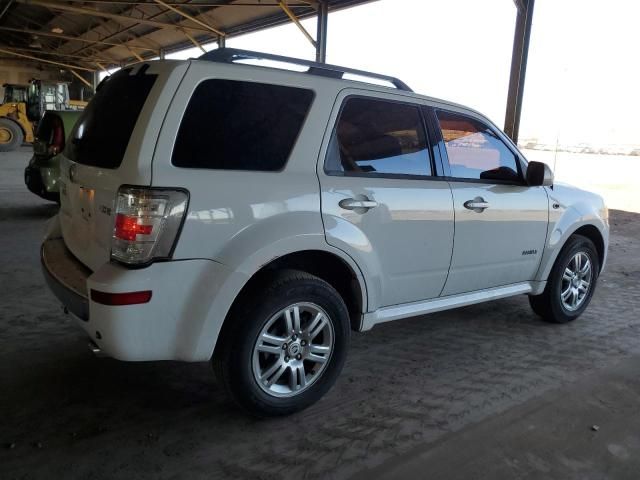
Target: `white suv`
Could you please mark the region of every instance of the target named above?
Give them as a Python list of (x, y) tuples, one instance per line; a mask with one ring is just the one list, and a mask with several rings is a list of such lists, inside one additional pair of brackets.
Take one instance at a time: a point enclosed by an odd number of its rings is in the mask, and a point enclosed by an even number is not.
[[(281, 415), (302, 409), (319, 399), (334, 383), (344, 363), (351, 330), (364, 331), (379, 323), (514, 295), (528, 294), (534, 311), (548, 321), (565, 322), (577, 318), (588, 305), (605, 262), (608, 242), (608, 211), (599, 196), (553, 182), (551, 171), (543, 163), (527, 162), (513, 143), (483, 115), (458, 105), (415, 94), (399, 79), (255, 52), (220, 49), (195, 60), (149, 62), (121, 70), (103, 83), (71, 133), (61, 164), (61, 210), (50, 224), (40, 252), (48, 285), (91, 338), (94, 347), (114, 358), (131, 361), (155, 360), (212, 361), (225, 385), (239, 404), (257, 415)], [(246, 63), (277, 59), (279, 68)], [(306, 68), (301, 72), (280, 68), (285, 61)], [(364, 77), (389, 86), (362, 82)]]

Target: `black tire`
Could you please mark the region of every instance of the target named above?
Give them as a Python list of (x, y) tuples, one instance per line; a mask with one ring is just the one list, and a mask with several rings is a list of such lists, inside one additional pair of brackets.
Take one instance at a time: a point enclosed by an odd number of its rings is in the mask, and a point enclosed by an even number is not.
[(24, 138), (23, 132), (19, 125), (13, 121), (5, 118), (0, 118), (0, 151), (5, 152), (14, 150), (22, 145)]
[[(269, 417), (287, 415), (302, 410), (319, 400), (334, 384), (342, 369), (346, 358), (350, 335), (349, 313), (343, 299), (333, 287), (318, 277), (297, 270), (285, 270), (277, 273), (268, 279), (264, 289), (255, 289), (241, 298), (230, 312), (218, 342), (213, 360), (215, 372), (229, 394), (244, 409), (257, 417)], [(288, 397), (281, 397), (265, 392), (254, 375), (254, 347), (264, 328), (283, 309), (302, 302), (312, 303), (322, 308), (327, 315), (333, 329), (332, 334), (333, 347), (328, 360), (313, 382), (305, 389)]]
[[(549, 276), (545, 290), (542, 294), (535, 296), (529, 296), (530, 305), (536, 314), (546, 321), (554, 323), (566, 323), (574, 320), (582, 314), (589, 304), (596, 287), (600, 266), (600, 260), (595, 246), (591, 240), (583, 236), (574, 234), (567, 241), (555, 262)], [(579, 253), (584, 253), (589, 259), (592, 266), (592, 273), (589, 287), (584, 298), (574, 311), (566, 308), (562, 300), (563, 276), (571, 261)]]

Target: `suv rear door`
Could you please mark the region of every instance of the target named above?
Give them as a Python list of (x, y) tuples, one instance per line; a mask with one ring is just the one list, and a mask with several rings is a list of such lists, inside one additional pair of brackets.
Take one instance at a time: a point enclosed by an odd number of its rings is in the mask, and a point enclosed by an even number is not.
[(151, 162), (157, 136), (165, 112), (174, 91), (187, 68), (185, 63), (167, 62), (152, 62), (120, 70), (105, 82), (79, 118), (69, 137), (60, 166), (60, 187), (61, 207), (59, 215), (64, 239), (68, 248), (80, 261), (93, 270), (109, 261), (114, 222), (115, 199), (118, 189), (124, 184), (147, 186), (151, 184)]
[(435, 177), (436, 151), (431, 148), (420, 102), (409, 97), (347, 89), (339, 93), (318, 167), (321, 189), (322, 216), (328, 243), (345, 251), (360, 265), (367, 280), (370, 312), (381, 307), (423, 300), (439, 296), (446, 279), (452, 251), (454, 221), (451, 193), (448, 183)]
[(477, 116), (465, 112), (436, 108), (434, 124), (439, 124), (442, 137), (442, 154), (453, 194), (455, 213), (455, 239), (450, 272), (442, 295), (450, 295), (533, 280), (543, 253), (548, 221), (548, 199), (544, 187), (529, 187), (524, 180), (523, 165), (516, 150), (499, 131)]

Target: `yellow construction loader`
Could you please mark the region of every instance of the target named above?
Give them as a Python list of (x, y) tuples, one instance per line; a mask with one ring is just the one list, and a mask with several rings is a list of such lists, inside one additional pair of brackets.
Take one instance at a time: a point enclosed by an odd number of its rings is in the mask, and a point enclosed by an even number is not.
[(38, 80), (32, 80), (28, 85), (4, 84), (4, 98), (0, 108), (0, 151), (10, 151), (16, 149), (24, 142), (32, 143), (34, 139), (34, 134), (38, 121), (46, 110), (76, 110), (83, 109), (87, 102), (69, 99), (68, 83), (64, 82), (49, 82)]

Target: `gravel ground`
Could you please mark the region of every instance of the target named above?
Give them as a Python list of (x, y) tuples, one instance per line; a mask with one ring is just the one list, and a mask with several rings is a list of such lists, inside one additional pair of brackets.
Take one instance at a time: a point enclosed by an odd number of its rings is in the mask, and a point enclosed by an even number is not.
[[(462, 441), (476, 428), (476, 444), (493, 453), (505, 448), (497, 434), (506, 422), (513, 427), (538, 401), (552, 409), (555, 402), (571, 412), (567, 399), (580, 403), (582, 389), (593, 379), (603, 382), (616, 376), (619, 368), (635, 372), (640, 366), (640, 292), (640, 215), (613, 211), (610, 261), (589, 310), (577, 321), (568, 325), (550, 325), (537, 320), (523, 296), (378, 326), (366, 334), (354, 334), (349, 359), (337, 386), (320, 402), (302, 413), (284, 419), (255, 421), (236, 409), (225, 396), (207, 364), (184, 364), (171, 362), (125, 363), (90, 355), (85, 338), (46, 289), (40, 273), (38, 250), (46, 219), (55, 214), (57, 207), (27, 192), (20, 176), (30, 153), (25, 149), (11, 154), (0, 153), (0, 337), (0, 478), (130, 479), (219, 478), (259, 479), (376, 477), (404, 465), (414, 465), (404, 476), (427, 477), (418, 459), (431, 452), (439, 452), (439, 472), (461, 473), (461, 448), (474, 449)], [(553, 468), (560, 460), (553, 456), (568, 440), (552, 430), (524, 445), (537, 454), (520, 462), (531, 462), (527, 471), (553, 477)], [(640, 471), (637, 455), (623, 455), (615, 449), (593, 457), (588, 472), (602, 472), (592, 478), (624, 477), (624, 472)], [(610, 407), (618, 434), (628, 431), (626, 449), (640, 446), (638, 412), (624, 422), (629, 409)], [(590, 452), (566, 444), (564, 478), (591, 478), (575, 458)], [(510, 467), (502, 456), (484, 471), (484, 478), (525, 478), (521, 471)], [(628, 399), (634, 408), (640, 401), (640, 389), (630, 386), (615, 396)], [(584, 426), (584, 434), (593, 439), (591, 411), (574, 420)], [(542, 420), (564, 428), (560, 420), (538, 408)], [(638, 469), (625, 470), (631, 460)]]

